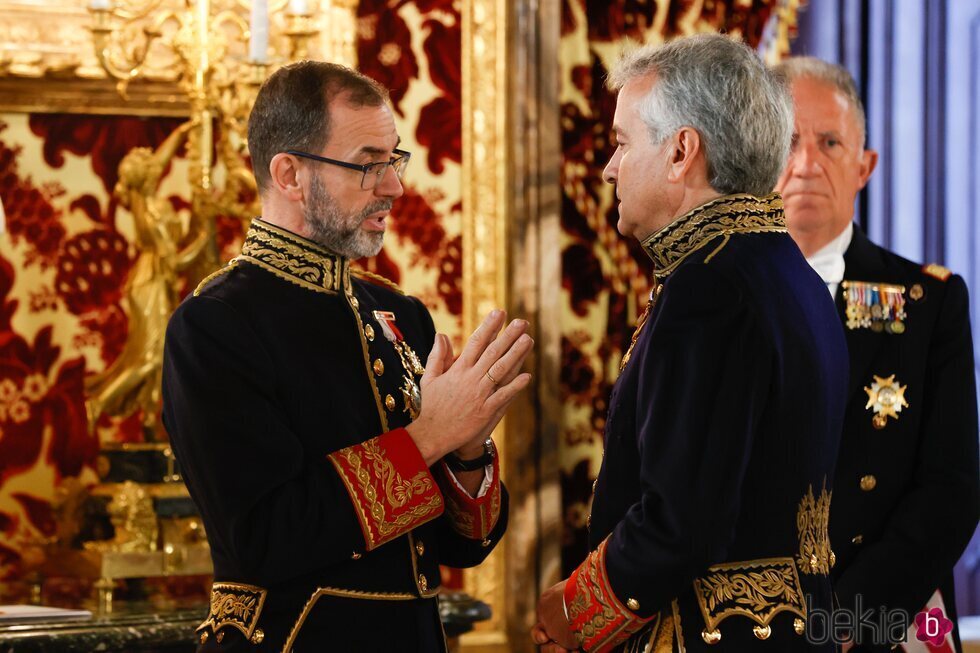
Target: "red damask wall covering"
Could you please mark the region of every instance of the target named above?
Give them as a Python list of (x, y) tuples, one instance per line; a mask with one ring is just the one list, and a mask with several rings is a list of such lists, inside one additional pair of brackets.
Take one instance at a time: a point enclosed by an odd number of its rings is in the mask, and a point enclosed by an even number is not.
[[(0, 198), (6, 214), (6, 231), (0, 238), (0, 580), (19, 578), (30, 566), (37, 542), (56, 532), (51, 507), (57, 488), (70, 479), (86, 484), (97, 482), (94, 464), (101, 442), (142, 439), (138, 416), (123, 420), (102, 419), (97, 436), (87, 430), (83, 390), (84, 376), (104, 370), (118, 356), (126, 340), (128, 320), (122, 288), (134, 257), (131, 216), (112, 197), (119, 161), (134, 146), (156, 147), (182, 121), (170, 118), (0, 113)], [(461, 88), (459, 4), (449, 0), (363, 0), (358, 11), (358, 54), (362, 71), (390, 87), (403, 147), (413, 153), (404, 197), (397, 202), (384, 252), (361, 264), (401, 283), (430, 306), (439, 329), (460, 340), (461, 290), (461, 238), (460, 234)], [(177, 157), (160, 188), (176, 208), (187, 210), (187, 162)], [(218, 225), (223, 257), (233, 256), (241, 238), (240, 224), (229, 220)]]

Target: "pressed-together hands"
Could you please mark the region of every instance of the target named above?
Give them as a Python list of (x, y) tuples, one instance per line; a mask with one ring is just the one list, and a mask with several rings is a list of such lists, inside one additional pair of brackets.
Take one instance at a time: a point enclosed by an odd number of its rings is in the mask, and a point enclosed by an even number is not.
[(532, 640), (539, 645), (541, 653), (562, 653), (579, 650), (566, 615), (563, 597), (567, 580), (558, 583), (544, 592), (539, 600), (537, 611), (538, 622), (531, 630)]
[(421, 378), (422, 407), (419, 417), (406, 428), (425, 460), (430, 466), (447, 454), (455, 451), (461, 459), (472, 459), (483, 454), (483, 443), (490, 435), (515, 397), (530, 383), (531, 374), (520, 372), (521, 366), (533, 347), (533, 339), (526, 333), (528, 322), (514, 319), (501, 333), (507, 315), (502, 311), (496, 310), (491, 312), (470, 337), (458, 359), (454, 363), (452, 346), (447, 336), (438, 334), (427, 361), (425, 374)]

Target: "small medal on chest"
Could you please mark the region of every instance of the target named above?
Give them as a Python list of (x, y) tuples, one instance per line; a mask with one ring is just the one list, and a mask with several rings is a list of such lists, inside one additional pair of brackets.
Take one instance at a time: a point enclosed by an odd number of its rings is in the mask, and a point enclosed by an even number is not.
[(391, 343), (398, 355), (404, 370), (401, 389), (403, 397), (405, 409), (413, 420), (417, 418), (421, 409), (421, 392), (416, 377), (421, 376), (425, 371), (417, 354), (406, 342), (402, 333), (396, 325), (394, 313), (387, 311), (373, 311), (373, 316), (379, 324), (386, 339)]
[(905, 287), (900, 285), (870, 282), (844, 280), (842, 286), (846, 307), (845, 311), (846, 327), (850, 330), (866, 328), (878, 333), (883, 332), (895, 335), (903, 334), (906, 330)]

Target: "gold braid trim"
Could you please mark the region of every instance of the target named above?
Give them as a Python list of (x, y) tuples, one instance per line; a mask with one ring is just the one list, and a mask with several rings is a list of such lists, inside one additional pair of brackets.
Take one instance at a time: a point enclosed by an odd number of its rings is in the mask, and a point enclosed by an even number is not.
[(231, 260), (228, 264), (222, 267), (208, 275), (198, 284), (193, 294), (195, 297), (199, 295), (204, 288), (212, 281), (220, 276), (230, 272), (237, 266), (238, 263), (237, 258)]
[(704, 247), (718, 237), (727, 238), (710, 256), (717, 254), (732, 234), (745, 233), (786, 232), (782, 198), (777, 192), (762, 198), (746, 194), (738, 194), (722, 197), (696, 208), (645, 239), (642, 246), (655, 265), (654, 275), (662, 280), (680, 265), (688, 256)]
[(282, 649), (282, 653), (291, 653), (293, 645), (299, 632), (317, 601), (323, 596), (332, 596), (346, 598), (379, 601), (401, 601), (420, 600), (419, 596), (406, 593), (368, 592), (367, 591), (351, 590), (327, 587), (322, 587), (317, 589), (306, 603), (292, 628)]

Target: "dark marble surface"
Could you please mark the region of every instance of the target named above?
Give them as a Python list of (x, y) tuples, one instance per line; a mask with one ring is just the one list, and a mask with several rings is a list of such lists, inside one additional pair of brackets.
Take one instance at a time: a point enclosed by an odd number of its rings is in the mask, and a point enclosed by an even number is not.
[(148, 604), (120, 604), (109, 615), (94, 615), (88, 619), (75, 619), (0, 626), (0, 653), (74, 653), (139, 651), (145, 653), (180, 653), (194, 651), (196, 640), (194, 630), (206, 616), (207, 606), (160, 612)]
[[(163, 611), (145, 603), (117, 603), (112, 613), (107, 615), (94, 615), (90, 618), (0, 625), (0, 653), (89, 653), (94, 652), (117, 653), (189, 653), (194, 651), (197, 640), (195, 629), (205, 618), (208, 606), (184, 607)], [(475, 623), (490, 618), (491, 611), (489, 606), (464, 594), (447, 592), (441, 596), (440, 613), (447, 635), (452, 638), (472, 629)]]

